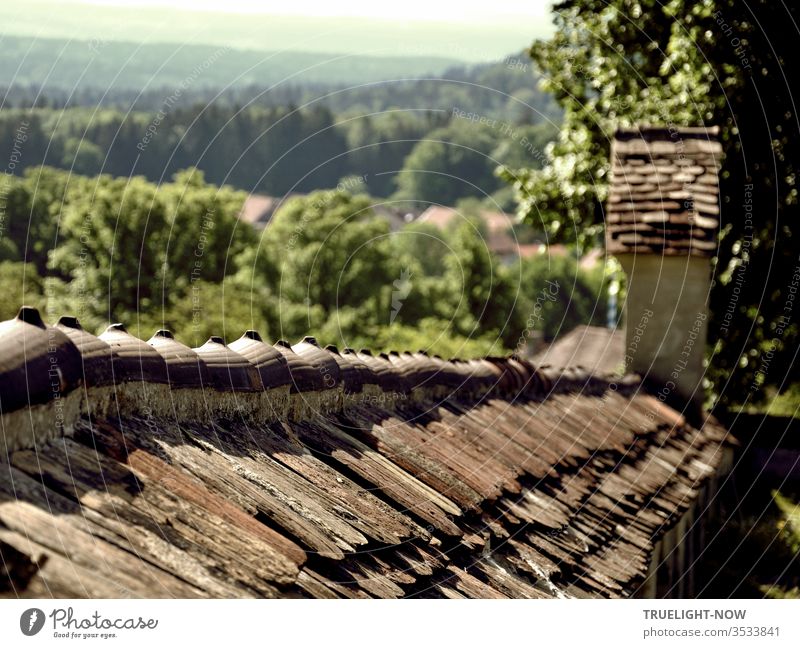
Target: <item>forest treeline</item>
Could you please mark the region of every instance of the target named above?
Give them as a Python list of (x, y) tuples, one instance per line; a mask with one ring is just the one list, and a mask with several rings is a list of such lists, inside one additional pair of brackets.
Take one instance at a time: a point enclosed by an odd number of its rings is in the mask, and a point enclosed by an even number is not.
[[(157, 183), (190, 166), (201, 169), (209, 181), (274, 196), (336, 187), (345, 176), (358, 175), (371, 195), (451, 204), (465, 196), (487, 197), (506, 185), (494, 175), (497, 166), (537, 167), (547, 143), (554, 138), (561, 113), (552, 98), (539, 90), (529, 64), (516, 55), (495, 63), (455, 66), (438, 75), (422, 74), (415, 78), (384, 76), (382, 81), (365, 76), (359, 83), (343, 83), (335, 73), (323, 80), (291, 75), (273, 85), (228, 75), (228, 83), (218, 77), (226, 57), (219, 55), (211, 64), (180, 79), (173, 68), (181, 61), (203, 61), (182, 50), (177, 63), (153, 73), (147, 83), (136, 85), (136, 75), (125, 65), (113, 83), (102, 85), (103, 76), (87, 75), (72, 87), (60, 75), (23, 73), (8, 78), (0, 115), (0, 141), (12, 142), (21, 125), (24, 131), (24, 151), (12, 172), (21, 173), (27, 167), (48, 165), (87, 175), (105, 173), (120, 177), (142, 175)], [(121, 44), (83, 44), (79, 52), (95, 66), (91, 49), (102, 47), (105, 57), (114, 61)], [(35, 70), (43, 53), (35, 46), (23, 70)], [(513, 207), (508, 187), (496, 200), (503, 209)], [(293, 54), (292, 65), (301, 65), (303, 56)], [(457, 142), (457, 150), (442, 144)], [(447, 169), (447, 177), (435, 173)]]
[[(389, 110), (376, 114), (338, 118), (323, 105), (304, 108), (251, 106), (243, 109), (222, 104), (199, 104), (192, 107), (128, 113), (115, 109), (72, 108), (64, 110), (49, 108), (0, 110), (0, 141), (15, 145), (19, 151), (11, 172), (19, 174), (27, 168), (42, 165), (58, 167), (83, 175), (108, 174), (119, 177), (142, 175), (156, 183), (170, 178), (176, 171), (191, 166), (201, 169), (210, 182), (235, 186), (248, 191), (276, 195), (336, 187), (345, 176), (356, 175), (366, 180), (365, 190), (374, 196), (388, 197), (403, 189), (402, 198), (451, 204), (460, 197), (490, 195), (506, 185), (494, 174), (498, 165), (537, 166), (544, 147), (553, 136), (556, 128), (544, 122), (534, 125), (495, 119), (491, 125), (457, 117), (465, 111), (460, 105), (446, 112)], [(418, 170), (434, 170), (445, 167), (451, 176), (442, 188), (442, 179), (431, 173), (413, 174)], [(416, 176), (411, 180), (401, 181), (405, 170)], [(455, 142), (461, 145), (460, 150), (441, 143)]]
[(146, 112), (159, 110), (167, 98), (172, 98), (175, 107), (186, 108), (202, 102), (239, 106), (304, 106), (308, 104), (325, 105), (335, 113), (363, 114), (390, 109), (424, 109), (449, 111), (454, 105), (469, 106), (472, 111), (516, 121), (557, 120), (562, 111), (553, 98), (538, 88), (539, 79), (525, 53), (516, 53), (494, 62), (466, 64), (452, 59), (415, 56), (390, 57), (329, 55), (307, 52), (258, 52), (206, 45), (142, 44), (97, 40), (73, 41), (4, 36), (4, 65), (0, 67), (0, 107), (94, 107)]

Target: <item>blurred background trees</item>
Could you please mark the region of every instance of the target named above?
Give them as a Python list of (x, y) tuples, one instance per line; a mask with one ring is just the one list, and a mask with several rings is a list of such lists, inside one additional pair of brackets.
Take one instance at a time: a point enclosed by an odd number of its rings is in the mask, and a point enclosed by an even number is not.
[[(516, 262), (501, 261), (488, 249), (486, 228), (476, 216), (482, 203), (464, 203), (463, 219), (444, 231), (430, 224), (413, 222), (395, 230), (373, 209), (374, 199), (364, 194), (353, 195), (340, 189), (314, 192), (287, 200), (262, 232), (237, 218), (246, 194), (230, 187), (210, 185), (198, 169), (185, 169), (160, 186), (139, 176), (128, 180), (105, 175), (87, 177), (45, 167), (29, 168), (22, 177), (0, 176), (0, 195), (6, 196), (4, 214), (7, 226), (0, 269), (0, 281), (7, 289), (0, 298), (0, 317), (12, 317), (22, 302), (41, 307), (52, 321), (67, 313), (77, 315), (87, 329), (97, 332), (113, 321), (124, 321), (131, 332), (148, 338), (156, 328), (167, 327), (188, 344), (199, 345), (213, 333), (237, 338), (246, 328), (258, 328), (267, 338), (296, 340), (312, 332), (324, 343), (382, 349), (425, 349), (445, 355), (472, 356), (513, 352), (532, 325), (547, 339), (580, 323), (604, 322), (604, 292), (602, 263), (591, 272), (580, 268), (569, 250), (556, 257), (545, 252)], [(531, 320), (534, 302), (546, 278), (560, 283), (557, 301), (548, 302), (543, 318)]]

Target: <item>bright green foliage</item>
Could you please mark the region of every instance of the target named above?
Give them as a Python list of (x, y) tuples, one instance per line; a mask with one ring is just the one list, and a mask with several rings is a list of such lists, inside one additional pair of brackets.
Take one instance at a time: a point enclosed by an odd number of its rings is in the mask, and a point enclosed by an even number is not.
[(452, 236), (451, 243), (454, 253), (447, 257), (445, 279), (449, 293), (446, 317), (451, 321), (454, 329), (462, 335), (470, 337), (486, 333), (492, 333), (507, 346), (512, 346), (522, 330), (521, 312), (516, 306), (520, 295), (520, 278), (501, 265), (488, 249), (486, 240), (478, 224), (468, 219), (459, 225)]
[(229, 277), (218, 283), (200, 280), (192, 284), (186, 293), (181, 293), (180, 297), (171, 299), (166, 310), (145, 314), (140, 319), (140, 333), (147, 338), (157, 328), (166, 327), (173, 331), (176, 337), (189, 346), (200, 346), (212, 335), (220, 335), (229, 342), (237, 338), (247, 329), (257, 329), (265, 336), (274, 330), (270, 321), (274, 315), (269, 309), (269, 302), (262, 299), (264, 293), (254, 292)]
[(388, 223), (373, 216), (368, 197), (351, 195), (340, 191), (314, 192), (306, 197), (292, 199), (275, 215), (263, 238), (261, 254), (265, 254), (277, 263), (280, 275), (276, 291), (280, 302), (305, 303), (319, 306), (328, 317), (339, 308), (368, 306), (371, 321), (378, 322), (382, 308), (388, 310), (387, 292), (393, 279), (389, 264)]
[(206, 184), (199, 172), (189, 170), (159, 187), (137, 176), (128, 181), (105, 176), (90, 178), (48, 168), (32, 168), (21, 178), (2, 177), (0, 213), (5, 227), (0, 242), (5, 283), (15, 304), (36, 302), (38, 295), (46, 296), (47, 315), (77, 314), (88, 328), (97, 329), (110, 321), (163, 321), (162, 315), (184, 299), (196, 282), (220, 283), (224, 277), (239, 272), (238, 257), (256, 244), (255, 231), (239, 223), (237, 216), (245, 194)]
[(423, 274), (427, 276), (440, 276), (445, 272), (444, 260), (451, 251), (449, 237), (433, 224), (421, 222), (408, 224), (392, 237), (392, 245), (394, 258), (400, 259), (400, 266), (409, 267), (416, 263), (416, 275)]
[(4, 243), (0, 249), (6, 258), (23, 260), (33, 263), (41, 273), (47, 264), (47, 252), (54, 245), (59, 227), (58, 218), (65, 189), (69, 175), (53, 169), (42, 168), (27, 170), (22, 179), (11, 177), (7, 175), (0, 176), (0, 213), (3, 213), (3, 226), (0, 234)]
[(236, 214), (244, 198), (242, 193), (205, 184), (199, 171), (188, 171), (176, 177), (176, 182), (157, 187), (142, 178), (126, 180), (100, 176), (93, 180), (74, 176), (65, 190), (58, 245), (50, 252), (48, 267), (55, 277), (62, 279), (65, 285), (63, 292), (85, 317), (94, 322), (119, 318), (124, 314), (138, 311), (153, 312), (185, 292), (192, 283), (204, 280), (216, 282), (237, 268), (228, 261), (256, 239), (252, 230), (239, 227), (240, 236), (236, 236), (238, 221)]
[[(799, 344), (796, 307), (790, 305), (786, 321), (784, 309), (791, 299), (792, 278), (798, 265), (796, 177), (800, 132), (785, 68), (791, 66), (793, 37), (789, 33), (797, 23), (797, 8), (766, 0), (744, 3), (734, 0), (672, 0), (668, 2), (619, 0), (568, 0), (555, 5), (557, 33), (548, 41), (534, 43), (530, 53), (565, 113), (559, 139), (547, 149), (547, 165), (541, 170), (506, 168), (501, 175), (516, 188), (520, 213), (533, 225), (543, 226), (554, 240), (575, 241), (585, 247), (599, 242), (603, 231), (603, 204), (607, 190), (610, 141), (616, 127), (641, 123), (678, 125), (720, 125), (725, 154), (722, 182), (722, 226), (711, 303), (711, 359), (708, 373), (719, 399), (737, 402), (763, 397), (765, 385), (782, 386), (784, 378), (797, 379), (798, 366), (793, 355)], [(742, 207), (750, 199), (752, 213)]]
[(555, 254), (543, 253), (523, 260), (520, 264), (521, 285), (526, 286), (521, 298), (521, 309), (527, 316), (525, 323), (525, 337), (529, 339), (534, 331), (541, 331), (545, 340), (551, 340), (558, 335), (566, 334), (576, 326), (582, 324), (606, 325), (607, 311), (608, 277), (601, 262), (590, 270), (581, 269), (572, 254)]
[[(266, 338), (295, 340), (311, 332), (325, 343), (382, 350), (423, 349), (446, 356), (501, 354), (513, 350), (521, 336), (539, 285), (548, 277), (565, 286), (558, 306), (567, 311), (566, 323), (589, 322), (601, 282), (590, 288), (572, 261), (504, 266), (488, 251), (485, 229), (467, 214), (480, 212), (479, 201), (464, 202), (465, 217), (445, 232), (426, 224), (412, 224), (390, 233), (388, 222), (372, 213), (370, 197), (336, 190), (291, 199), (279, 209), (261, 236), (237, 218), (245, 194), (205, 183), (201, 172), (190, 168), (159, 187), (138, 176), (126, 181), (108, 176), (86, 177), (46, 168), (31, 169), (24, 178), (4, 178), (2, 214), (8, 235), (0, 237), (6, 256), (0, 263), (0, 282), (10, 288), (0, 304), (2, 318), (12, 317), (22, 302), (40, 307), (50, 322), (63, 314), (75, 314), (88, 330), (99, 331), (111, 321), (124, 321), (132, 333), (146, 339), (158, 328), (170, 328), (185, 344), (200, 345), (213, 333), (230, 340), (249, 328), (259, 329)], [(23, 262), (19, 249), (33, 250), (30, 263)], [(31, 234), (26, 243), (25, 224), (33, 212)], [(32, 261), (44, 261), (40, 271)]]
[[(373, 331), (364, 331), (360, 335), (346, 338), (348, 345), (354, 348), (364, 347), (383, 352), (395, 350), (422, 350), (447, 358), (456, 357), (460, 358), (481, 357), (488, 355), (501, 353), (505, 350), (492, 335), (476, 336), (468, 338), (460, 335), (440, 319), (434, 317), (420, 320), (413, 325), (395, 324), (391, 326), (378, 328)], [(328, 341), (327, 333), (323, 329), (323, 338)], [(338, 340), (334, 333), (332, 341)]]
[(545, 158), (544, 151), (547, 145), (556, 135), (556, 128), (550, 124), (521, 125), (475, 113), (455, 112), (449, 125), (431, 132), (415, 145), (405, 160), (402, 173), (397, 177), (398, 190), (394, 197), (400, 199), (417, 200), (434, 204), (453, 205), (460, 199), (468, 196), (488, 198), (504, 187), (496, 173), (498, 165), (539, 167)]
[(399, 198), (448, 205), (454, 204), (461, 196), (490, 194), (500, 186), (493, 172), (498, 163), (491, 155), (497, 137), (490, 128), (465, 121), (456, 120), (450, 125), (432, 132), (415, 146), (406, 159), (403, 169), (397, 180)]
[(64, 210), (60, 229), (61, 241), (50, 257), (49, 269), (71, 279), (72, 295), (77, 300), (86, 301), (90, 312), (100, 315), (104, 310), (113, 317), (116, 313), (150, 308), (160, 293), (163, 280), (163, 253), (166, 216), (163, 204), (156, 200), (155, 188), (144, 179), (134, 178), (130, 182), (101, 175), (89, 195), (72, 195)]
[(174, 183), (162, 186), (159, 192), (166, 208), (167, 226), (165, 253), (170, 278), (182, 286), (199, 279), (217, 283), (237, 268), (236, 257), (254, 245), (256, 238), (251, 228), (240, 223), (236, 216), (245, 198), (245, 194), (226, 187), (220, 188), (205, 182), (202, 172), (192, 169), (175, 174)]
[(0, 262), (0, 285), (2, 289), (0, 293), (0, 320), (10, 319), (16, 315), (21, 305), (28, 305), (43, 309), (45, 305), (44, 290), (43, 283), (32, 264), (27, 264), (22, 262), (5, 260)]

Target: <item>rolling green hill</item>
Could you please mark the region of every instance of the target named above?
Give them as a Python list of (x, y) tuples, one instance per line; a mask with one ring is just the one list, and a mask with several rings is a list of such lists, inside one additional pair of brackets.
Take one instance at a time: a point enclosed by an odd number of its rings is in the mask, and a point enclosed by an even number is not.
[(167, 87), (220, 88), (251, 85), (267, 86), (281, 83), (300, 84), (316, 83), (337, 84), (354, 84), (440, 73), (457, 63), (454, 59), (412, 56), (406, 57), (388, 57), (302, 52), (273, 52), (236, 49), (211, 45), (186, 45), (162, 43), (138, 44), (130, 42), (53, 39), (6, 36), (0, 42), (3, 54), (0, 70), (0, 86), (31, 85), (70, 90), (89, 87), (108, 89), (142, 89)]

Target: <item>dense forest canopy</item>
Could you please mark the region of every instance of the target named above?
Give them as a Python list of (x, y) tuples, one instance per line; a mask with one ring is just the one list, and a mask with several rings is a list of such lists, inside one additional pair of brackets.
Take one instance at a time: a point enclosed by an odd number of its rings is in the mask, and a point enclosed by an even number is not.
[[(209, 181), (272, 195), (332, 188), (346, 175), (366, 176), (367, 191), (377, 197), (410, 196), (408, 182), (403, 187), (399, 175), (413, 152), (409, 169), (417, 169), (420, 161), (438, 168), (452, 164), (447, 151), (425, 141), (451, 137), (477, 150), (467, 183), (451, 180), (445, 193), (438, 195), (438, 183), (432, 174), (415, 180), (424, 186), (412, 198), (450, 204), (465, 196), (486, 196), (503, 187), (493, 174), (498, 164), (537, 166), (539, 153), (554, 135), (560, 109), (536, 85), (529, 68), (513, 56), (499, 63), (453, 68), (445, 77), (427, 80), (388, 81), (351, 87), (318, 84), (271, 88), (228, 90), (209, 103), (219, 90), (189, 88), (177, 94), (167, 88), (125, 106), (126, 94), (113, 89), (103, 91), (103, 104), (119, 104), (110, 109), (90, 104), (96, 90), (66, 94), (62, 103), (39, 87), (28, 92), (16, 86), (6, 101), (18, 100), (24, 107), (0, 110), (0, 139), (12, 143), (20, 126), (24, 127), (25, 149), (13, 171), (20, 174), (25, 168), (45, 164), (89, 175), (105, 173), (121, 177), (140, 174), (157, 182), (190, 165), (201, 169)], [(523, 127), (529, 146), (510, 145), (510, 131)], [(492, 129), (463, 118), (463, 114), (479, 115), (494, 124)], [(500, 206), (511, 208), (507, 194)]]
[(69, 40), (4, 36), (4, 65), (0, 67), (0, 86), (37, 86), (47, 94), (52, 90), (73, 91), (94, 88), (114, 92), (119, 89), (151, 90), (177, 87), (185, 81), (204, 89), (220, 89), (257, 84), (263, 88), (284, 83), (301, 84), (361, 84), (397, 78), (439, 75), (459, 63), (453, 58), (417, 56), (371, 56), (297, 52), (244, 50), (226, 46), (156, 43), (147, 44), (104, 40)]
[[(435, 58), (328, 57), (315, 54), (278, 55), (207, 47), (136, 46), (114, 42), (62, 42), (8, 38), (8, 56), (19, 66), (4, 66), (0, 83), (9, 83), (0, 115), (0, 141), (10, 143), (11, 163), (0, 181), (0, 279), (15, 288), (3, 297), (4, 317), (23, 301), (44, 306), (49, 314), (74, 313), (93, 331), (116, 319), (134, 323), (144, 336), (164, 325), (189, 342), (200, 344), (209, 335), (259, 328), (267, 337), (295, 339), (312, 331), (322, 341), (352, 346), (427, 348), (450, 356), (509, 352), (531, 336), (529, 288), (551, 270), (581, 295), (565, 319), (551, 314), (534, 324), (550, 339), (562, 326), (591, 321), (604, 286), (603, 268), (584, 272), (572, 256), (554, 262), (548, 256), (508, 265), (490, 253), (479, 216), (482, 209), (512, 209), (511, 191), (495, 174), (498, 164), (537, 166), (560, 118), (560, 107), (538, 87), (530, 64), (517, 55), (492, 63), (466, 65)], [(418, 212), (431, 204), (460, 205), (458, 225), (444, 230), (415, 222), (395, 231), (371, 209), (374, 203)], [(285, 201), (262, 234), (237, 218), (247, 192), (299, 196)], [(569, 288), (559, 298), (569, 304)], [(531, 231), (509, 230), (529, 238)]]

